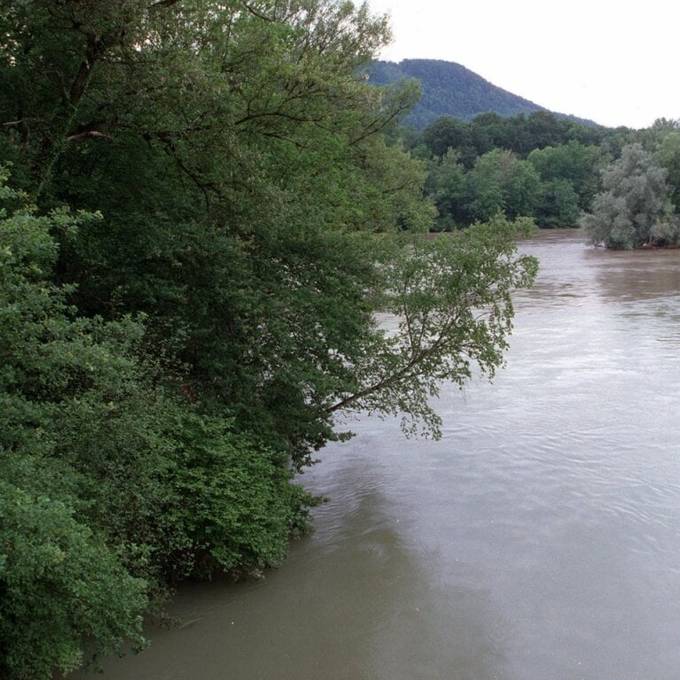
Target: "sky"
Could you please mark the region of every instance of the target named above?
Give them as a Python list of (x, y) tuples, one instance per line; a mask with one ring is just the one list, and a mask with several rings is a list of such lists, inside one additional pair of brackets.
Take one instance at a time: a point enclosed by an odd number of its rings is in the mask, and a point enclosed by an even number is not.
[(608, 0), (447, 0), (368, 0), (374, 13), (388, 13), (391, 17), (393, 43), (382, 51), (381, 58), (396, 61), (406, 58), (430, 58), (458, 62), (494, 84), (556, 112), (569, 113), (611, 126), (648, 127), (659, 117), (680, 118), (680, 4), (669, 0), (650, 0), (625, 3)]

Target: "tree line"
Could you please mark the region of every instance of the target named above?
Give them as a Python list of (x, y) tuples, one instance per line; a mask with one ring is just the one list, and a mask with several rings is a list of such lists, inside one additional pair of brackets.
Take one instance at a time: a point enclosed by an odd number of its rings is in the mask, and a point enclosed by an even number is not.
[(592, 241), (613, 248), (632, 248), (644, 245), (674, 245), (679, 239), (676, 215), (680, 200), (680, 130), (677, 122), (660, 119), (650, 128), (642, 130), (600, 128), (558, 118), (546, 111), (502, 119), (498, 114), (484, 114), (467, 123), (446, 117), (435, 121), (421, 133), (405, 129), (401, 131), (402, 144), (427, 163), (426, 193), (437, 209), (435, 230), (448, 231), (466, 227), (500, 212), (512, 217), (531, 216), (541, 228), (585, 226)]

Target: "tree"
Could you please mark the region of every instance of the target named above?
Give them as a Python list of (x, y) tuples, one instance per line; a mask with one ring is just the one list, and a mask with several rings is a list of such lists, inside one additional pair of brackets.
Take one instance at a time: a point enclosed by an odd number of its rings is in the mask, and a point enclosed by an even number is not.
[(444, 156), (450, 149), (460, 149), (466, 146), (469, 142), (469, 129), (467, 124), (453, 118), (445, 117), (437, 120), (428, 126), (423, 132), (423, 141), (430, 150), (432, 155), (440, 157)]
[[(77, 418), (93, 418), (91, 395), (106, 384), (107, 400), (115, 400), (125, 390), (127, 361), (118, 340), (125, 334), (135, 337), (135, 325), (110, 327), (112, 339), (97, 342), (97, 323), (70, 321), (61, 294), (47, 280), (58, 250), (49, 230), (71, 230), (86, 218), (61, 212), (40, 219), (23, 207), (9, 215), (0, 213), (0, 346), (3, 350), (0, 371), (0, 603), (0, 676), (14, 678), (51, 678), (54, 670), (70, 671), (82, 664), (84, 639), (89, 638), (94, 653), (119, 649), (127, 638), (140, 641), (141, 616), (147, 604), (146, 582), (130, 574), (100, 531), (93, 531), (83, 516), (92, 508), (78, 499), (76, 489), (85, 482), (76, 468), (65, 461), (76, 453), (60, 440), (59, 433)], [(5, 205), (24, 200), (22, 196), (8, 189), (0, 173), (0, 197)]]
[(371, 257), (359, 232), (427, 230), (433, 208), (422, 200), (423, 166), (386, 142), (380, 133), (410, 107), (417, 93), (412, 87), (379, 90), (356, 78), (356, 70), (388, 36), (385, 20), (344, 2), (225, 4), (186, 2), (151, 6), (144, 0), (119, 5), (31, 0), (0, 15), (18, 42), (7, 44), (3, 89), (15, 95), (0, 102), (3, 120), (11, 121), (5, 140), (16, 159), (15, 170), (46, 208), (63, 202), (101, 212), (105, 219), (63, 245), (57, 270), (61, 282), (79, 284), (70, 299), (85, 313), (114, 318), (122, 313), (146, 313), (156, 352), (171, 352), (190, 369), (191, 388), (218, 411), (229, 410), (240, 427), (262, 433), (272, 446), (285, 448), (300, 464), (333, 434), (321, 404), (352, 375), (336, 355), (352, 357), (362, 345), (354, 344), (371, 315), (361, 296), (371, 278)]
[(469, 176), (471, 208), (474, 219), (485, 220), (499, 212), (504, 212), (512, 219), (519, 216), (532, 216), (540, 198), (540, 180), (531, 163), (519, 159), (510, 151), (494, 149), (479, 158)]
[(459, 161), (459, 154), (453, 150), (449, 150), (443, 158), (433, 161), (426, 185), (426, 190), (434, 202), (439, 214), (437, 222), (438, 229), (447, 231), (470, 223), (467, 211), (467, 179), (465, 171)]
[(471, 136), (478, 157), (496, 148), (501, 148), (508, 149), (510, 142), (510, 129), (508, 121), (496, 113), (490, 112), (476, 116), (471, 123)]
[(542, 227), (576, 227), (581, 213), (578, 202), (578, 197), (571, 182), (566, 179), (556, 179), (542, 183), (541, 201), (536, 210), (536, 217), (538, 224)]
[[(380, 135), (416, 100), (414, 88), (374, 89), (356, 77), (357, 67), (368, 60), (389, 35), (385, 20), (344, 2), (229, 4), (197, 2), (108, 4), (28, 0), (0, 12), (3, 33), (15, 37), (2, 45), (2, 91), (13, 94), (0, 102), (6, 154), (15, 159), (16, 175), (44, 208), (62, 203), (102, 212), (105, 218), (62, 245), (55, 272), (60, 283), (77, 284), (69, 298), (83, 314), (115, 319), (126, 313), (147, 313), (149, 351), (171, 355), (188, 368), (190, 388), (211, 411), (233, 415), (239, 429), (259, 432), (273, 448), (286, 450), (298, 466), (308, 461), (312, 452), (335, 435), (325, 404), (353, 383), (352, 366), (361, 360), (373, 310), (363, 292), (373, 287), (375, 253), (368, 232), (425, 231), (432, 220), (432, 206), (421, 198), (424, 168)], [(517, 206), (509, 202), (510, 214), (521, 214), (527, 201), (520, 181)]]
[(422, 133), (422, 141), (433, 157), (444, 157), (449, 150), (456, 151), (461, 162), (467, 168), (472, 167), (478, 154), (473, 142), (471, 125), (447, 116), (437, 120), (430, 124)]
[(671, 194), (671, 199), (676, 210), (680, 209), (680, 133), (674, 129), (664, 135), (655, 153), (655, 157), (660, 166), (666, 170), (666, 178)]
[(520, 153), (526, 155), (533, 149), (540, 149), (549, 146), (555, 146), (565, 142), (566, 138), (569, 133), (569, 124), (565, 121), (559, 119), (552, 113), (545, 111), (537, 111), (527, 115), (524, 127), (525, 147), (516, 149)]
[(7, 212), (0, 219), (0, 343), (3, 358), (0, 375), (0, 669), (3, 678), (53, 678), (53, 671), (69, 672), (88, 659), (85, 649), (96, 655), (121, 649), (126, 639), (141, 644), (142, 613), (167, 583), (188, 576), (259, 568), (279, 562), (285, 555), (289, 534), (302, 528), (311, 498), (291, 482), (291, 473), (277, 454), (255, 438), (236, 434), (229, 420), (208, 417), (177, 392), (182, 375), (165, 370), (142, 350), (145, 329), (140, 319), (125, 318), (115, 321), (77, 317), (64, 300), (69, 290), (51, 283), (58, 252), (54, 232), (72, 240), (99, 216), (61, 210), (39, 217), (21, 194), (8, 188), (0, 175), (0, 196)]
[[(303, 529), (311, 499), (291, 481), (326, 442), (348, 437), (338, 416), (350, 408), (405, 416), (404, 429), (437, 435), (439, 421), (428, 400), (443, 379), (463, 383), (476, 365), (490, 375), (501, 365), (512, 318), (511, 291), (532, 281), (536, 262), (515, 252), (516, 226), (500, 218), (450, 239), (428, 240), (435, 208), (422, 194), (427, 165), (404, 152), (396, 135), (386, 135), (418, 97), (415, 87), (372, 88), (358, 74), (389, 36), (386, 20), (350, 3), (327, 0), (234, 2), (129, 0), (123, 3), (25, 0), (0, 7), (0, 154), (12, 165), (17, 192), (0, 183), (0, 339), (0, 467), (12, 498), (28, 508), (0, 530), (0, 590), (14, 593), (0, 604), (0, 651), (16, 650), (0, 671), (13, 680), (26, 675), (32, 644), (44, 626), (39, 673), (75, 665), (87, 639), (104, 650), (137, 633), (144, 604), (182, 578), (262, 569), (283, 559), (290, 534)], [(39, 543), (85, 547), (91, 568), (75, 557), (53, 573), (49, 554), (43, 572), (26, 567), (45, 552), (15, 551), (15, 536), (43, 519)], [(33, 589), (49, 613), (66, 608), (54, 629), (45, 615), (33, 626), (13, 627)], [(400, 315), (399, 331), (388, 335), (376, 320), (382, 311)], [(40, 573), (48, 573), (56, 598), (36, 586)], [(64, 584), (70, 577), (84, 581), (81, 600)], [(92, 620), (72, 615), (92, 599)]]
[(679, 235), (676, 218), (673, 214), (666, 183), (666, 171), (656, 165), (651, 154), (643, 149), (639, 143), (624, 147), (620, 158), (604, 170), (602, 179), (603, 191), (595, 197), (592, 212), (583, 216), (582, 223), (594, 244), (602, 243), (609, 248), (629, 249), (648, 244), (674, 243)]
[(579, 208), (583, 210), (589, 209), (593, 199), (598, 190), (600, 181), (600, 173), (604, 160), (602, 151), (597, 146), (586, 146), (574, 140), (564, 145), (554, 147), (550, 146), (540, 149), (535, 149), (529, 154), (528, 159), (537, 171), (544, 182), (550, 182), (558, 180), (566, 180), (571, 184), (576, 194)]
[(516, 237), (532, 233), (533, 222), (526, 218), (512, 222), (497, 214), (492, 220), (433, 240), (420, 237), (408, 240), (409, 248), (405, 250), (391, 243), (380, 269), (380, 309), (399, 318), (398, 332), (387, 332), (376, 325), (370, 341), (373, 348), (355, 368), (356, 384), (355, 389), (329, 408), (332, 412), (348, 409), (401, 416), (405, 432), (438, 433), (441, 421), (428, 399), (438, 395), (442, 380), (462, 386), (471, 377), (473, 364), (484, 375), (492, 377), (502, 364), (514, 314), (511, 296), (514, 290), (531, 285), (539, 265), (533, 257), (516, 255)]

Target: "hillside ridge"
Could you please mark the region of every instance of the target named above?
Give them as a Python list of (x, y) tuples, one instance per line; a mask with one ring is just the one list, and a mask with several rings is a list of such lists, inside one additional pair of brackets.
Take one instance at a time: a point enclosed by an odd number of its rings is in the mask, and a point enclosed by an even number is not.
[[(405, 59), (400, 62), (375, 61), (368, 70), (369, 81), (377, 85), (387, 85), (405, 79), (416, 79), (421, 83), (422, 98), (404, 122), (420, 129), (443, 116), (450, 116), (468, 121), (482, 113), (494, 113), (506, 117), (550, 110), (545, 107), (493, 84), (468, 68), (455, 62), (433, 59)], [(558, 116), (589, 125), (596, 125), (593, 121), (558, 112), (551, 112)]]

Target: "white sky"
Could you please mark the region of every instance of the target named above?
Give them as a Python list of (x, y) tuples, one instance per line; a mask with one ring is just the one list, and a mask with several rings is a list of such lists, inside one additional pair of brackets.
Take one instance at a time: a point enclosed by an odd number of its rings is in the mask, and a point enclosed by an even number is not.
[(380, 56), (396, 62), (404, 58), (432, 58), (458, 62), (495, 84), (555, 111), (577, 115), (610, 126), (646, 127), (659, 117), (680, 118), (680, 4), (671, 0), (647, 0), (643, 3), (607, 0), (450, 0), (368, 0), (373, 13), (390, 13), (394, 41)]

